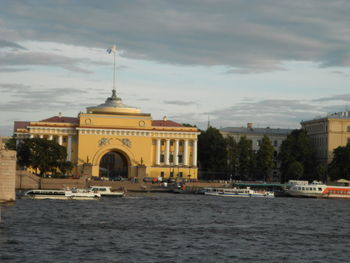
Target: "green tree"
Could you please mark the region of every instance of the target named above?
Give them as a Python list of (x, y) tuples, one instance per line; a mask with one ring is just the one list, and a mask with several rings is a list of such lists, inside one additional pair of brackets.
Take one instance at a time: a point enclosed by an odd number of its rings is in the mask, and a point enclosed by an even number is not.
[(209, 127), (206, 131), (202, 131), (198, 138), (198, 157), (201, 169), (205, 171), (209, 172), (214, 175), (214, 179), (220, 179), (215, 176), (216, 172), (218, 174), (222, 173), (226, 171), (227, 161), (227, 152), (225, 140), (217, 128)]
[(302, 179), (304, 173), (304, 169), (302, 164), (301, 163), (297, 161), (293, 161), (288, 165), (288, 169), (286, 175), (287, 179), (290, 180), (298, 180)]
[[(59, 171), (60, 167), (63, 168), (67, 157), (66, 148), (60, 145), (54, 141), (38, 138), (33, 138), (29, 139), (25, 139), (18, 145), (17, 150), (18, 163), (22, 166), (32, 167), (34, 169), (39, 169), (41, 177), (48, 172), (52, 172), (54, 173)], [(67, 163), (64, 169), (67, 171)]]
[(236, 177), (237, 173), (238, 164), (239, 154), (238, 145), (234, 138), (235, 137), (229, 136), (225, 138), (227, 149), (227, 157), (228, 171), (230, 174), (230, 179), (232, 175), (232, 177)]
[(305, 130), (301, 129), (296, 129), (298, 130), (293, 130), (291, 134), (287, 136), (287, 139), (282, 143), (280, 152), (278, 158), (281, 162), (281, 172), (282, 176), (281, 181), (284, 182), (288, 181), (288, 177), (290, 174), (289, 170), (291, 166), (290, 165), (296, 161), (302, 166), (303, 174), (300, 179), (303, 179), (311, 181), (315, 178), (315, 168), (316, 164), (315, 151), (310, 139)]
[(15, 137), (11, 137), (8, 141), (6, 141), (5, 145), (5, 149), (12, 150), (16, 150), (16, 139)]
[(269, 174), (271, 173), (272, 168), (274, 168), (274, 156), (273, 158), (274, 149), (272, 145), (271, 140), (265, 134), (261, 141), (260, 147), (256, 154), (256, 164), (257, 178), (255, 179), (262, 179), (266, 182), (269, 178)]
[(239, 155), (238, 160), (238, 171), (240, 179), (246, 180), (251, 178), (254, 172), (255, 162), (254, 153), (252, 147), (252, 141), (248, 139), (244, 136), (243, 135), (238, 143), (238, 151)]
[(315, 173), (315, 178), (316, 180), (326, 182), (327, 180), (327, 174), (328, 168), (327, 164), (323, 163), (321, 163), (317, 165)]
[(333, 159), (330, 165), (329, 173), (332, 180), (345, 179), (350, 180), (350, 144), (345, 145), (347, 146), (341, 147), (337, 147), (333, 152)]

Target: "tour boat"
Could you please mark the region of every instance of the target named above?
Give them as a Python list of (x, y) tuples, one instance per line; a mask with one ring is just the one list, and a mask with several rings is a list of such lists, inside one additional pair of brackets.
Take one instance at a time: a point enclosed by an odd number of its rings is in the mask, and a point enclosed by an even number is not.
[(98, 193), (102, 196), (119, 197), (123, 197), (125, 195), (125, 191), (121, 190), (117, 191), (113, 191), (110, 186), (91, 186), (88, 190), (94, 193)]
[(292, 196), (297, 197), (323, 198), (328, 198), (349, 199), (350, 197), (350, 187), (348, 186), (331, 186), (323, 184), (324, 183), (313, 181), (315, 182), (309, 183), (299, 183), (297, 182), (291, 185), (289, 189), (285, 191)]
[(217, 196), (238, 197), (270, 197), (268, 198), (274, 197), (274, 193), (269, 191), (263, 191), (253, 190), (248, 187), (246, 188), (206, 188), (204, 192), (205, 195), (213, 196)]
[(27, 191), (24, 195), (25, 198), (36, 199), (49, 199), (68, 200), (97, 200), (101, 198), (101, 194), (81, 189), (70, 189), (68, 190), (31, 190)]

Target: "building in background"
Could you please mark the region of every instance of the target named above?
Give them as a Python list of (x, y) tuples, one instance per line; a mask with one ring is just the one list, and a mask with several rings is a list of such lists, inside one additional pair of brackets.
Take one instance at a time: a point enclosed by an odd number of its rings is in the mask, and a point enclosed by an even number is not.
[(280, 150), (280, 147), (282, 143), (292, 131), (292, 129), (268, 128), (270, 127), (264, 128), (254, 128), (252, 123), (247, 123), (247, 127), (231, 127), (221, 128), (220, 131), (224, 137), (231, 136), (235, 139), (236, 142), (239, 142), (240, 138), (244, 136), (248, 139), (252, 141), (252, 147), (255, 152), (259, 149), (262, 139), (265, 135), (270, 138), (273, 148), (274, 146), (275, 169), (272, 170), (271, 175), (274, 182), (279, 180), (280, 173), (279, 169), (280, 165), (277, 160), (277, 156)]
[(114, 179), (120, 178), (145, 177), (180, 177), (188, 179), (197, 179), (197, 137), (199, 133), (198, 129), (193, 127), (185, 127), (180, 124), (166, 119), (160, 120), (152, 120), (151, 115), (146, 113), (141, 113), (140, 109), (127, 106), (122, 102), (121, 98), (117, 97), (115, 89), (113, 89), (112, 94), (103, 104), (87, 108), (86, 113), (80, 113), (77, 118), (73, 117), (56, 116), (40, 121), (14, 122), (14, 136), (18, 139), (38, 137), (56, 141), (67, 149), (67, 160), (72, 162), (75, 166), (74, 173), (78, 175), (84, 174), (84, 165), (91, 165), (91, 175), (95, 177)]
[(317, 158), (319, 162), (328, 163), (332, 162), (333, 156), (333, 150), (340, 146), (346, 146), (350, 141), (350, 110), (345, 112), (339, 112), (331, 114), (325, 117), (318, 118), (313, 120), (303, 121), (301, 123), (303, 129), (305, 129), (310, 137), (313, 144), (315, 146)]

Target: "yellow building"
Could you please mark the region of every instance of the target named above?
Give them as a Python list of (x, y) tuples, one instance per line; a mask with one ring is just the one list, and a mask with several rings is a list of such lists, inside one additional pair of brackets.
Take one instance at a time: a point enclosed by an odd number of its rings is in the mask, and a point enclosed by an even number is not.
[(80, 113), (77, 118), (57, 116), (35, 122), (15, 122), (14, 134), (18, 140), (30, 137), (38, 137), (56, 141), (67, 148), (67, 160), (72, 161), (75, 166), (74, 173), (79, 176), (87, 172), (84, 167), (91, 166), (90, 174), (95, 177), (107, 177), (111, 179), (116, 179), (122, 177), (132, 178), (153, 177), (174, 178), (179, 177), (190, 179), (196, 179), (198, 174), (197, 163), (197, 137), (199, 133), (197, 128), (185, 127), (180, 124), (166, 119), (160, 120), (152, 120), (151, 115), (143, 113), (138, 109), (126, 106), (113, 89), (112, 94), (103, 104), (93, 107), (88, 107), (86, 113)]
[(302, 128), (306, 130), (311, 139), (314, 146), (315, 146), (316, 150), (317, 157), (320, 162), (330, 163), (333, 158), (333, 150), (340, 146), (346, 146), (346, 144), (350, 142), (350, 111), (345, 112), (341, 112), (332, 114), (326, 117), (307, 121), (301, 121)]

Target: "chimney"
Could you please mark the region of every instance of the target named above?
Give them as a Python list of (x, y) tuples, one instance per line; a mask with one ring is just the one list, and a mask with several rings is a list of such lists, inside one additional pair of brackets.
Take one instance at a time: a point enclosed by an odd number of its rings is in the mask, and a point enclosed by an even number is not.
[(252, 129), (253, 127), (253, 123), (247, 123), (247, 127), (248, 129)]

